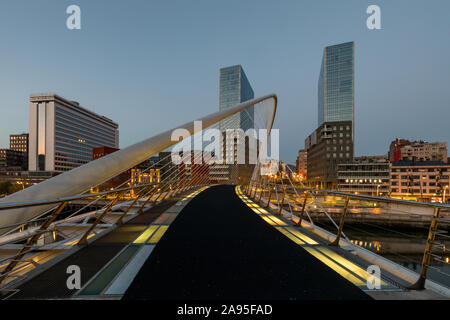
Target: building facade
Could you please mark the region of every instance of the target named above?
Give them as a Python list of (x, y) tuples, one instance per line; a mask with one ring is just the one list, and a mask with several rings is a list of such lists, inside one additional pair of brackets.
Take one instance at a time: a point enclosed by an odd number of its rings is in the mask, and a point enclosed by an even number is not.
[[(158, 162), (158, 157), (152, 157), (130, 169), (127, 170), (117, 175), (110, 180), (104, 183), (99, 187), (102, 189), (108, 189), (112, 187), (115, 188), (122, 185), (125, 187), (130, 184), (159, 182), (160, 176), (159, 168), (149, 168)], [(93, 149), (93, 160), (96, 160), (120, 150), (121, 149), (102, 146), (103, 147), (97, 147)], [(125, 183), (130, 183), (126, 185)]]
[(318, 123), (319, 127), (323, 122), (346, 121), (354, 122), (354, 53), (355, 47), (353, 41), (336, 45), (329, 46), (324, 49), (318, 85)]
[(29, 133), (23, 133), (21, 134), (14, 134), (10, 135), (10, 149), (14, 153), (10, 153), (9, 157), (14, 157), (15, 167), (17, 168), (11, 168), (11, 170), (17, 170), (19, 166), (22, 171), (28, 170), (28, 159), (29, 137)]
[(390, 163), (386, 160), (383, 162), (379, 161), (369, 162), (358, 162), (343, 164), (338, 164), (337, 174), (338, 178), (338, 191), (347, 192), (377, 196), (387, 196), (390, 191)]
[(388, 162), (388, 160), (387, 155), (372, 155), (370, 156), (362, 156), (354, 157), (354, 162), (357, 163), (383, 163)]
[(27, 133), (24, 133), (20, 134), (14, 134), (10, 135), (10, 148), (11, 150), (24, 152), (28, 154), (29, 142), (29, 134)]
[(0, 149), (0, 167), (3, 167), (6, 171), (9, 168), (14, 171), (21, 170), (26, 170), (26, 160), (25, 162), (26, 153), (22, 151), (18, 151), (9, 149)]
[[(250, 100), (254, 98), (254, 92), (246, 75), (241, 65), (236, 65), (234, 66), (226, 67), (220, 69), (219, 92), (219, 110), (222, 110), (233, 107), (240, 103)], [(245, 131), (250, 128), (254, 128), (254, 107), (250, 107), (243, 111), (228, 118), (225, 122), (221, 122), (220, 126), (222, 131), (229, 129), (237, 129), (239, 128)]]
[(77, 102), (67, 100), (54, 94), (42, 94), (30, 96), (29, 121), (29, 152), (28, 159), (30, 171), (65, 172), (93, 160), (93, 149), (102, 146), (113, 148), (119, 148), (119, 137), (118, 124), (107, 118), (81, 107)]
[(231, 181), (234, 183), (247, 183), (250, 179), (259, 155), (259, 143), (256, 138), (245, 135), (242, 131), (237, 131), (231, 134), (222, 131), (222, 163), (217, 163), (211, 164), (210, 171), (210, 176), (212, 181), (223, 182)]
[(93, 160), (94, 160), (98, 159), (115, 152), (121, 150), (117, 148), (115, 148), (102, 146), (100, 147), (93, 148), (92, 156)]
[(351, 121), (345, 121), (341, 122), (328, 122), (324, 123), (305, 140), (305, 147), (307, 151), (307, 184), (312, 187), (330, 189), (336, 189), (338, 181), (337, 170), (339, 164), (352, 163), (354, 151), (352, 135), (353, 130)]
[(401, 160), (401, 148), (411, 143), (409, 140), (397, 138), (397, 139), (391, 142), (388, 153), (388, 159), (390, 162), (399, 161)]
[(439, 161), (447, 163), (448, 162), (447, 151), (447, 142), (436, 142), (430, 143), (422, 141), (413, 141), (413, 142), (403, 139), (397, 139), (391, 142), (389, 153), (389, 159), (393, 162), (406, 160), (427, 161)]
[(298, 151), (298, 155), (296, 161), (296, 172), (300, 180), (306, 179), (307, 173), (307, 150), (303, 149), (302, 149)]
[(439, 161), (423, 161), (421, 162), (406, 160), (391, 163), (390, 174), (390, 191), (391, 197), (403, 198), (417, 200), (429, 200), (440, 201), (446, 193), (445, 199), (448, 200), (448, 194), (450, 186), (450, 164)]

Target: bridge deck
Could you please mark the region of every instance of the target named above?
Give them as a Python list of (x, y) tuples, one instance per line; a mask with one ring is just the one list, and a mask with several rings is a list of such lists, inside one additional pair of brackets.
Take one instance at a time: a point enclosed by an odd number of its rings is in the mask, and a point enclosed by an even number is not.
[(302, 247), (292, 241), (263, 220), (246, 205), (236, 194), (233, 186), (217, 186), (205, 190), (187, 204), (153, 250), (124, 295), (124, 299), (354, 299), (371, 299), (368, 295), (355, 285), (325, 265)]
[(39, 299), (70, 298), (75, 292), (67, 288), (66, 282), (68, 275), (66, 271), (68, 266), (73, 265), (79, 266), (81, 270), (81, 284), (84, 285), (98, 272), (145, 229), (150, 222), (154, 221), (158, 216), (176, 202), (170, 200), (162, 204), (147, 211), (114, 230), (98, 240), (85, 247), (61, 261), (35, 277), (26, 282), (18, 288), (19, 292), (13, 295), (12, 299)]

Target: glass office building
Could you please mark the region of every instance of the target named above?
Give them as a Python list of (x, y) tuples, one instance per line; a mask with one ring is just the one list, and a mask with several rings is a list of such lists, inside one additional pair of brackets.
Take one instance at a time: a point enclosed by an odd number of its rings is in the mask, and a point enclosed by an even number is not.
[(318, 86), (318, 126), (325, 122), (346, 121), (350, 121), (354, 122), (354, 42), (349, 42), (341, 44), (326, 47), (324, 50)]
[(29, 149), (28, 162), (30, 171), (65, 172), (93, 160), (93, 148), (102, 147), (118, 148), (119, 142), (118, 124), (107, 118), (81, 107), (77, 102), (67, 100), (54, 94), (33, 95), (30, 98)]
[[(220, 69), (219, 101), (219, 110), (222, 110), (233, 107), (240, 103), (250, 100), (254, 98), (254, 93), (252, 88), (241, 65), (236, 65), (234, 66), (226, 67)], [(254, 108), (252, 107), (234, 115), (224, 123), (221, 123), (221, 130), (224, 131), (227, 129), (236, 129), (240, 128), (245, 131), (254, 127)]]
[(305, 140), (305, 147), (307, 151), (307, 184), (312, 187), (330, 189), (337, 188), (337, 169), (339, 164), (352, 163), (354, 154), (354, 41), (326, 47), (324, 48), (318, 84), (318, 128)]

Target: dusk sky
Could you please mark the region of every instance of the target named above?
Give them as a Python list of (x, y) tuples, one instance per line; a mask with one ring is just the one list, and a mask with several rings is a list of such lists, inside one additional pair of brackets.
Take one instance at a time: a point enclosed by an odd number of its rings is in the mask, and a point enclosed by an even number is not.
[[(70, 100), (76, 100), (84, 107), (106, 116), (119, 123), (121, 148), (196, 118), (218, 111), (219, 68), (237, 64), (242, 65), (257, 97), (270, 93), (278, 94), (279, 105), (274, 127), (280, 129), (282, 159), (294, 164), (297, 150), (304, 147), (304, 140), (317, 126), (317, 85), (324, 46), (355, 40), (355, 155), (383, 154), (387, 152), (390, 142), (397, 137), (450, 142), (450, 1), (446, 0), (382, 0), (322, 0), (264, 1), (260, 0), (124, 1), (0, 0), (0, 94), (0, 147), (9, 148), (9, 134), (28, 132), (28, 114), (29, 94), (54, 93)], [(66, 7), (72, 4), (80, 5), (82, 14), (82, 30), (67, 30), (66, 25)], [(382, 30), (368, 30), (366, 26), (366, 9), (370, 4), (380, 5)]]

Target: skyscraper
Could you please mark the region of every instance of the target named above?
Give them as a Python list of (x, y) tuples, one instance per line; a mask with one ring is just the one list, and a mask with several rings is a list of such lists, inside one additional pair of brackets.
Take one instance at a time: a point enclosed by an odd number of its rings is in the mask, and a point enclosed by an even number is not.
[[(252, 88), (241, 65), (236, 65), (234, 66), (226, 67), (220, 69), (219, 101), (219, 110), (222, 110), (233, 107), (240, 103), (250, 100), (254, 98), (254, 93)], [(250, 128), (254, 128), (254, 108), (251, 107), (229, 118), (226, 123), (221, 123), (221, 130), (224, 131), (227, 129), (236, 129), (240, 128), (245, 131)]]
[(320, 188), (333, 189), (337, 187), (337, 169), (339, 164), (352, 162), (354, 153), (354, 41), (341, 44), (329, 46), (324, 49), (318, 84), (318, 128), (305, 140), (305, 147), (307, 151), (307, 181), (309, 185)]
[[(233, 115), (222, 121), (219, 125), (222, 132), (222, 153), (223, 159), (226, 163), (212, 165), (210, 169), (210, 176), (212, 180), (229, 180), (242, 181), (249, 178), (249, 173), (253, 171), (254, 165), (248, 164), (248, 158), (249, 148), (248, 137), (244, 137), (242, 133), (236, 132), (237, 136), (234, 136), (227, 139), (226, 129), (242, 129), (244, 132), (251, 128), (254, 128), (254, 107), (250, 107), (243, 111)], [(235, 106), (240, 103), (250, 100), (254, 98), (254, 92), (241, 65), (226, 67), (220, 69), (219, 90), (219, 110), (221, 111)], [(245, 156), (245, 164), (237, 164), (238, 152), (238, 144), (244, 140)]]
[(81, 107), (77, 102), (67, 100), (54, 94), (42, 94), (30, 96), (29, 141), (29, 171), (63, 172), (67, 171), (91, 161), (93, 157), (92, 148), (104, 146), (118, 149), (119, 139), (118, 124), (107, 118)]
[(346, 121), (354, 121), (354, 42), (349, 42), (341, 44), (326, 47), (324, 50), (318, 85), (318, 126), (325, 122)]

